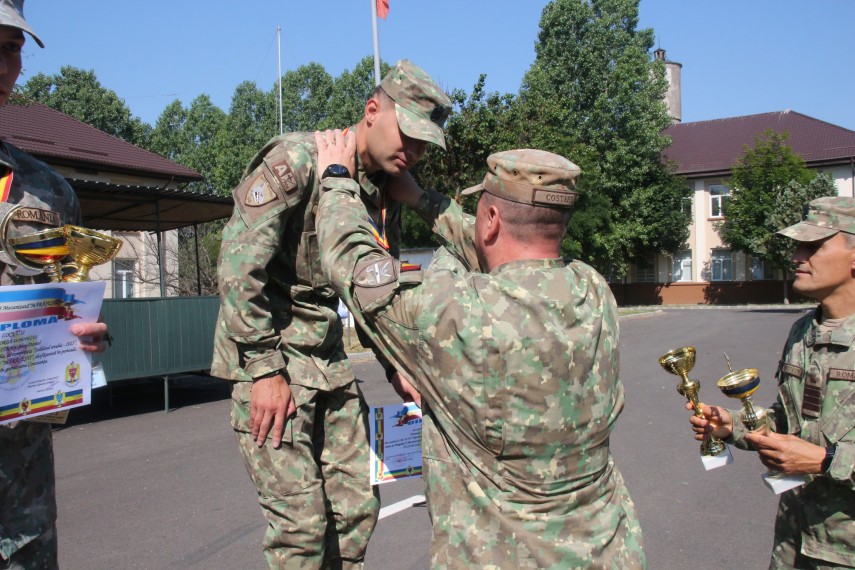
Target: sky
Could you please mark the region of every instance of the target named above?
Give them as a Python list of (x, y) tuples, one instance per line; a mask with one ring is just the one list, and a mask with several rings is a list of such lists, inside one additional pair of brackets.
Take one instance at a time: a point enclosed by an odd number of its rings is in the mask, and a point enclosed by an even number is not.
[[(249, 79), (267, 91), (277, 79), (277, 26), (281, 28), (282, 72), (316, 61), (335, 77), (373, 51), (370, 0), (26, 0), (25, 16), (47, 47), (41, 50), (32, 40), (25, 45), (23, 82), (35, 73), (55, 74), (64, 64), (94, 71), (102, 85), (117, 92), (136, 116), (153, 125), (164, 108), (177, 98), (186, 106), (200, 94), (208, 94), (216, 105), (227, 112), (236, 85)], [(682, 110), (684, 123), (790, 109), (855, 131), (855, 119), (852, 23), (855, 19), (855, 0), (640, 0), (640, 28), (654, 28), (657, 46), (666, 50), (668, 60), (682, 63)], [(487, 74), (486, 90), (515, 94), (534, 57), (540, 17), (547, 0), (391, 0), (388, 20), (378, 20), (380, 55), (389, 64), (405, 57), (427, 70), (443, 88), (470, 91), (481, 73)]]

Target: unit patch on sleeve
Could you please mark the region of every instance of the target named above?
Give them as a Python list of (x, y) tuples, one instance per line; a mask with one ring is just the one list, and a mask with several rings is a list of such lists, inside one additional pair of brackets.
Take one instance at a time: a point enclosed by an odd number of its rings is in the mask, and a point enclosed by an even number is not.
[(263, 175), (258, 175), (249, 187), (244, 198), (244, 204), (249, 207), (259, 207), (269, 203), (278, 198)]

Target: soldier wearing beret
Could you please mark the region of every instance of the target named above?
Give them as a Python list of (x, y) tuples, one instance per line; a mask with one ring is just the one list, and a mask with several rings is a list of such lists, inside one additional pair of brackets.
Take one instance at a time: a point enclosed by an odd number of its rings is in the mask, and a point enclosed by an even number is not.
[[(50, 570), (58, 567), (57, 556), (55, 479), (51, 428), (50, 424), (31, 421), (23, 421), (0, 425), (0, 569), (27, 569)], [(29, 233), (65, 224), (81, 224), (81, 215), (79, 203), (71, 187), (61, 176), (44, 163), (5, 141), (0, 142), (0, 219), (10, 218), (6, 231), (19, 234)], [(24, 0), (0, 0), (0, 107), (7, 103), (21, 70), (21, 55), (25, 42), (24, 31), (41, 47), (45, 47), (24, 18)], [(25, 268), (16, 266), (4, 252), (0, 251), (0, 285), (8, 286), (42, 282), (46, 279)], [(82, 323), (74, 325), (72, 332), (81, 337), (81, 349), (91, 352), (104, 351), (102, 339), (107, 332), (105, 323)]]
[(717, 406), (702, 406), (707, 419), (691, 418), (697, 440), (711, 433), (740, 447), (757, 451), (762, 462), (771, 469), (790, 475), (804, 474), (807, 481), (804, 486), (785, 492), (780, 497), (770, 569), (818, 569), (855, 567), (855, 199), (848, 197), (826, 197), (811, 201), (804, 220), (779, 232), (797, 243), (793, 259), (795, 274), (793, 290), (820, 303), (816, 310), (798, 320), (789, 331), (777, 373), (779, 394), (768, 415), (772, 432), (748, 434), (741, 422), (733, 422), (732, 412)]
[[(641, 531), (632, 500), (609, 451), (609, 435), (624, 405), (624, 392), (619, 377), (617, 306), (606, 282), (594, 269), (578, 261), (567, 263), (560, 256), (560, 246), (576, 195), (577, 166), (559, 155), (526, 149), (492, 154), (483, 183), (463, 192), (480, 195), (475, 218), (463, 214), (455, 202), (434, 191), (423, 192), (410, 181), (392, 194), (422, 215), (445, 244), (425, 273), (400, 264), (375, 242), (355, 180), (324, 177), (318, 229), (324, 273), (377, 345), (415, 386), (400, 380), (395, 388), (406, 398), (421, 399), (424, 414), (423, 453), (426, 494), (433, 529), (430, 554), (432, 568), (644, 568)], [(319, 138), (319, 164), (338, 163), (352, 170), (352, 143), (337, 132)]]
[(350, 158), (355, 166), (350, 172), (332, 167), (318, 168), (313, 133), (290, 133), (273, 138), (251, 161), (239, 186), (234, 190), (235, 210), (224, 231), (218, 267), (221, 303), (211, 374), (233, 381), (231, 419), (248, 472), (257, 487), (260, 505), (269, 524), (263, 545), (270, 568), (362, 567), (366, 547), (378, 516), (379, 500), (370, 483), (366, 406), (345, 353), (336, 294), (321, 272), (315, 225), (320, 177), (354, 176), (362, 203), (392, 254), (397, 256), (400, 232), (400, 206), (387, 200), (385, 189), (389, 176), (404, 172), (419, 162), (429, 142), (444, 148), (443, 125), (450, 111), (450, 100), (423, 70), (404, 59), (391, 70), (365, 104), (363, 120), (348, 129), (357, 142)]

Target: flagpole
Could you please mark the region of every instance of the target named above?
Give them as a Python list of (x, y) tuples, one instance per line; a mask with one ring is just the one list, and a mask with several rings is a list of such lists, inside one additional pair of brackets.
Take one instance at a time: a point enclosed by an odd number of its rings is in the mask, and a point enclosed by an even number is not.
[(277, 26), (276, 30), (277, 32), (278, 67), (278, 78), (279, 90), (278, 97), (279, 103), (278, 107), (279, 111), (279, 123), (280, 135), (283, 134), (283, 123), (282, 100), (282, 81), (281, 58), (281, 27)]
[(371, 7), (373, 36), (374, 58), (375, 86), (379, 86), (381, 82), (380, 67), (379, 45), (377, 21), (377, 6), (376, 4), (377, 0), (369, 0)]

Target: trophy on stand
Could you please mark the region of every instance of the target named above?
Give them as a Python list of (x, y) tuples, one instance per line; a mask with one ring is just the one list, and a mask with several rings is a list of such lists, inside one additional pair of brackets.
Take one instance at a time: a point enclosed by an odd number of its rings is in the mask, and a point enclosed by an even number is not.
[[(750, 398), (760, 386), (759, 370), (753, 368), (749, 368), (733, 371), (730, 361), (725, 354), (731, 372), (717, 381), (717, 386), (726, 396), (741, 400), (743, 409), (734, 414), (734, 421), (739, 420), (748, 431), (762, 435), (768, 435), (771, 430), (767, 421), (767, 410), (761, 407), (755, 407)], [(770, 471), (762, 475), (764, 483), (774, 492), (778, 494), (805, 484), (806, 480), (804, 476), (798, 475), (787, 475)]]
[(8, 247), (4, 249), (10, 257), (19, 265), (32, 269), (40, 269), (49, 276), (51, 282), (62, 282), (61, 260), (68, 256), (69, 252), (64, 228), (53, 228), (7, 239)]
[[(682, 381), (677, 387), (677, 391), (692, 403), (696, 417), (704, 418), (698, 398), (700, 383), (695, 380), (691, 380), (688, 375), (695, 365), (696, 349), (691, 346), (685, 346), (668, 352), (659, 358), (659, 363), (667, 372), (679, 376)], [(703, 441), (700, 449), (702, 461), (706, 470), (724, 466), (732, 462), (732, 457), (726, 444), (713, 436)]]
[[(108, 262), (116, 256), (122, 244), (121, 240), (110, 235), (74, 225), (67, 225), (12, 237), (8, 236), (9, 225), (16, 211), (21, 206), (15, 206), (7, 210), (0, 221), (0, 260), (28, 270), (30, 275), (45, 272), (52, 282), (80, 282), (89, 280), (88, 274), (92, 267)], [(71, 261), (65, 264), (60, 262), (69, 257)]]
[(122, 240), (106, 234), (74, 225), (65, 225), (65, 233), (68, 255), (72, 258), (72, 262), (62, 265), (62, 270), (71, 269), (69, 273), (64, 273), (63, 280), (70, 282), (80, 282), (89, 280), (89, 272), (93, 266), (106, 263), (116, 256), (122, 245)]

